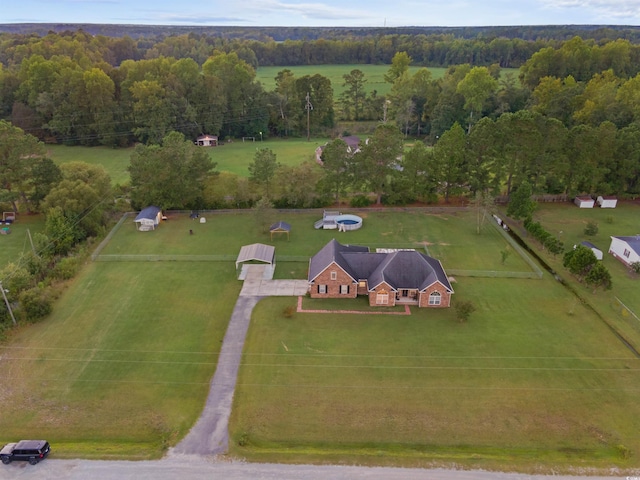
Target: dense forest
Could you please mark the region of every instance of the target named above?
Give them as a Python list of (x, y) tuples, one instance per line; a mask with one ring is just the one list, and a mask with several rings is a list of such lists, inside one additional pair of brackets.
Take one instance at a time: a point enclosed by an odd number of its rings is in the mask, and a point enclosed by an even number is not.
[[(104, 233), (119, 205), (124, 210), (155, 204), (165, 209), (254, 208), (261, 219), (270, 208), (320, 207), (343, 201), (359, 207), (373, 202), (394, 205), (467, 199), (486, 209), (499, 194), (522, 199), (525, 211), (532, 194), (614, 194), (633, 198), (640, 194), (640, 46), (636, 28), (530, 27), (519, 29), (366, 30), (348, 29), (288, 29), (279, 40), (270, 29), (201, 30), (153, 29), (147, 35), (122, 27), (95, 32), (87, 29), (51, 31), (17, 31), (0, 33), (0, 206), (19, 212), (44, 212), (46, 223), (44, 232), (33, 235), (34, 250), (0, 272), (11, 292), (11, 301), (19, 301), (24, 318), (37, 319), (49, 313), (54, 292), (49, 283), (71, 278), (81, 263), (84, 241)], [(330, 139), (317, 162), (310, 160), (293, 167), (280, 165), (270, 148), (257, 149), (247, 177), (218, 171), (207, 150), (193, 144), (198, 134), (217, 134), (222, 141), (246, 136), (283, 137), (325, 136)], [(56, 165), (47, 155), (46, 144), (122, 147), (135, 145), (129, 166), (130, 184), (113, 187), (104, 167), (78, 162)], [(342, 93), (336, 98), (331, 80), (319, 73), (296, 77), (289, 65), (350, 64), (351, 71), (343, 75)], [(386, 64), (389, 92), (383, 95), (366, 88), (367, 78), (357, 65)], [(266, 91), (256, 79), (256, 67), (281, 65), (273, 91)], [(367, 138), (355, 154), (342, 139), (348, 129), (365, 132)], [(429, 67), (446, 67), (444, 76), (436, 78)], [(560, 252), (563, 246), (553, 238), (546, 246)], [(519, 76), (502, 69), (519, 67)]]
[[(348, 120), (351, 129), (378, 123), (394, 126), (401, 137), (417, 142), (400, 163), (386, 160), (378, 188), (363, 177), (364, 168), (352, 168), (354, 160), (342, 159), (338, 168), (350, 182), (344, 192), (375, 191), (377, 200), (395, 204), (488, 192), (508, 195), (526, 179), (536, 193), (590, 193), (640, 194), (640, 45), (635, 42), (635, 29), (525, 27), (520, 37), (495, 36), (501, 29), (478, 29), (473, 39), (447, 31), (422, 33), (363, 31), (356, 35), (348, 28), (334, 38), (272, 40), (269, 29), (261, 29), (264, 41), (244, 38), (251, 29), (239, 29), (236, 36), (193, 31), (144, 37), (93, 35), (84, 30), (38, 33), (0, 33), (0, 118), (43, 142), (93, 146), (160, 145), (172, 131), (192, 141), (202, 133), (219, 135), (222, 140), (265, 133), (265, 138), (313, 135), (335, 138), (346, 132), (342, 124)], [(366, 91), (366, 75), (356, 67), (344, 76), (344, 92), (335, 99), (331, 81), (320, 73), (296, 77), (286, 66), (323, 63), (388, 64), (389, 94)], [(327, 177), (318, 183), (314, 198), (279, 198), (280, 206), (305, 206), (321, 204), (335, 187)], [(273, 91), (265, 91), (256, 78), (256, 68), (262, 65), (282, 65)], [(434, 78), (429, 70), (434, 65), (448, 68), (443, 78)], [(228, 203), (251, 205), (258, 197), (245, 194), (245, 199)], [(201, 199), (199, 206), (223, 206), (224, 202)], [(518, 65), (519, 77), (500, 70)], [(0, 171), (0, 189), (9, 184)], [(577, 30), (586, 35), (562, 39)], [(329, 177), (331, 160), (324, 167), (324, 176)], [(239, 192), (228, 192), (225, 198), (235, 198)], [(466, 36), (474, 29), (460, 29)], [(177, 208), (195, 206), (171, 204)]]

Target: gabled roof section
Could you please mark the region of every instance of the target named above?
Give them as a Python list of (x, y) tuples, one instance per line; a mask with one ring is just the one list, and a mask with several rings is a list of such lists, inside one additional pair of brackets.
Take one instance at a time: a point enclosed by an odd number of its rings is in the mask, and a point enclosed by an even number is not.
[(140, 212), (136, 217), (134, 221), (137, 222), (146, 219), (154, 220), (159, 212), (161, 211), (160, 207), (154, 206), (149, 206), (140, 211)]
[(637, 254), (640, 255), (640, 235), (637, 235), (633, 236), (613, 236), (612, 238), (618, 239), (623, 241), (628, 244), (631, 249)]
[(398, 251), (386, 254), (386, 258), (372, 274), (369, 279), (369, 288), (372, 289), (384, 282), (396, 289), (416, 289), (420, 291), (426, 288), (436, 282), (441, 282), (448, 291), (454, 292), (439, 261), (422, 253), (415, 251)]
[(288, 222), (280, 221), (270, 226), (270, 231), (284, 231), (288, 232), (291, 230), (291, 226)]
[(261, 261), (266, 263), (273, 264), (275, 257), (275, 247), (273, 246), (257, 243), (249, 245), (242, 246), (236, 261), (236, 269), (238, 268), (238, 264), (247, 261)]
[(334, 239), (329, 242), (315, 255), (310, 259), (309, 274), (309, 281), (313, 281), (321, 273), (332, 263), (334, 262), (344, 270), (356, 281), (359, 279), (359, 275), (353, 268), (345, 258), (343, 254), (354, 253), (368, 253), (369, 249), (367, 247), (347, 245), (343, 245)]

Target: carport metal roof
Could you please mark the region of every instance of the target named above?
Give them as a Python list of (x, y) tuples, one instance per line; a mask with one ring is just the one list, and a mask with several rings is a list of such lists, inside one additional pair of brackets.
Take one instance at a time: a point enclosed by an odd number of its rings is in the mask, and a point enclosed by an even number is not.
[(259, 261), (274, 265), (275, 255), (275, 247), (273, 246), (257, 243), (249, 245), (242, 246), (236, 261), (236, 270), (239, 264), (248, 261)]

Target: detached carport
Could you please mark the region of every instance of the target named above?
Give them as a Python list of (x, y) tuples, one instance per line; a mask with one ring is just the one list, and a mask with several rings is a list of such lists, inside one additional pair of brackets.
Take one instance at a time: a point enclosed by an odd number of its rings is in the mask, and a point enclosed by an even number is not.
[[(263, 263), (264, 275), (268, 278), (272, 278), (275, 267), (275, 247), (273, 246), (257, 243), (249, 245), (242, 246), (236, 261), (236, 272), (238, 272), (238, 278), (242, 280), (246, 277), (247, 272), (250, 265), (246, 262), (258, 262)], [(242, 263), (242, 269), (238, 269)]]

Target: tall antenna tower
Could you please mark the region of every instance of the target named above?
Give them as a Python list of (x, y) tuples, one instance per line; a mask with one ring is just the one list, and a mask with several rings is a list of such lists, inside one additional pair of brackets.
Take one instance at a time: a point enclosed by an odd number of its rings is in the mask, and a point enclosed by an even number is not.
[(307, 141), (311, 140), (310, 139), (310, 111), (313, 110), (313, 106), (310, 101), (310, 94), (311, 93), (307, 92), (306, 97), (306, 103), (305, 108), (307, 112)]

